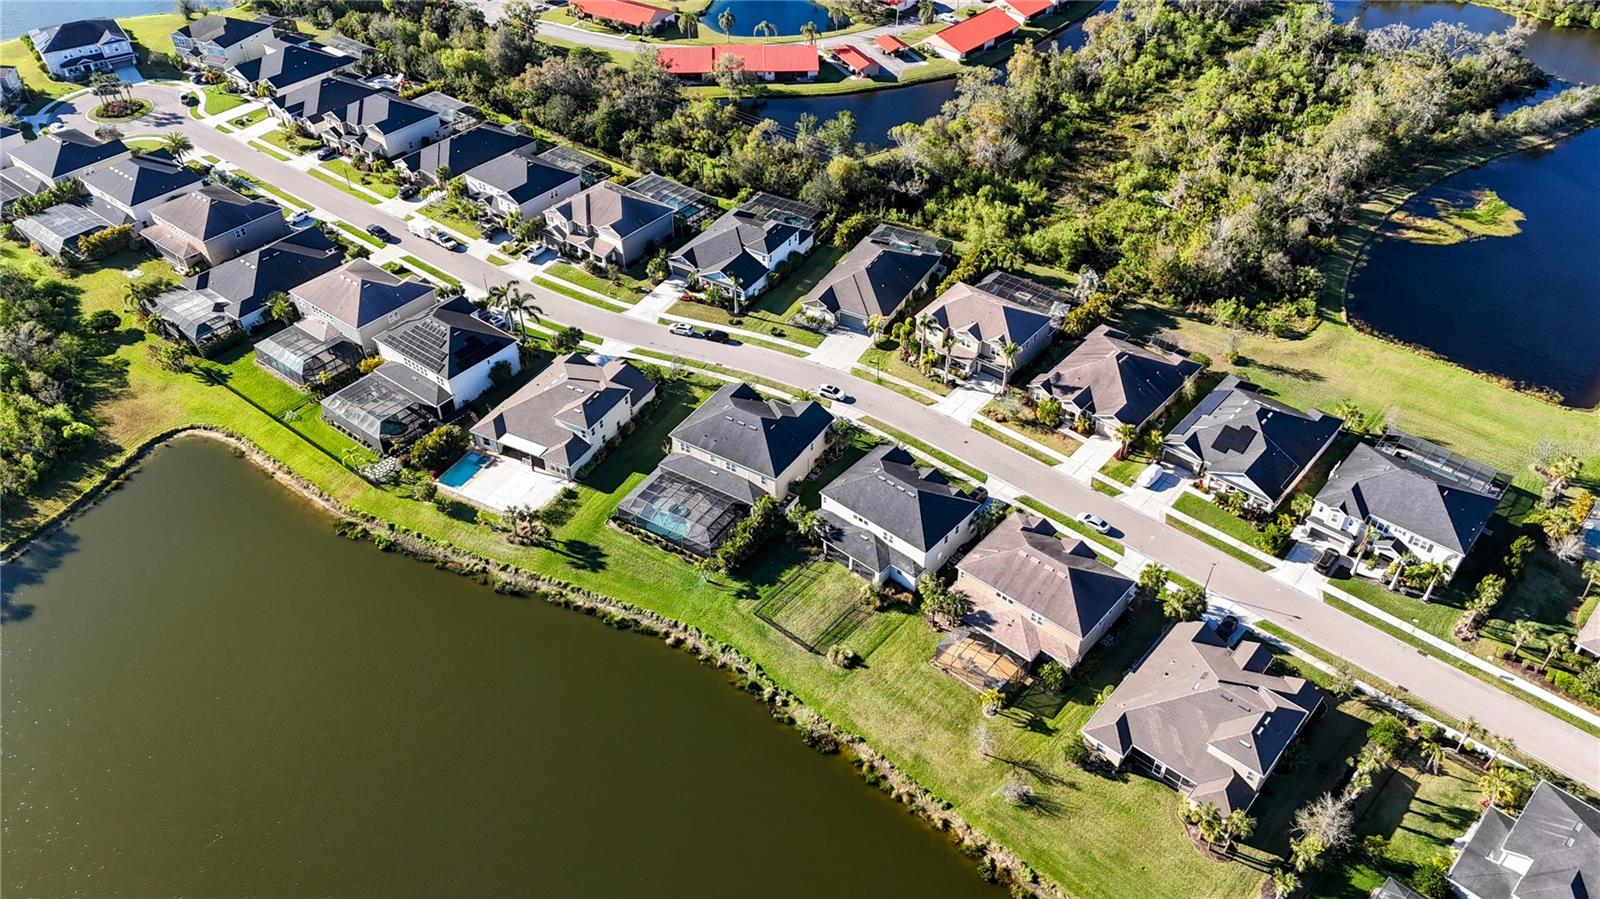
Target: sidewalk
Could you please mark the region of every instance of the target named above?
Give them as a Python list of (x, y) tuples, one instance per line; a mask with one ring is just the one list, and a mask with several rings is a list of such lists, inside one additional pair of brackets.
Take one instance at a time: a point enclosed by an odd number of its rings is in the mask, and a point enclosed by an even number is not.
[(951, 418), (964, 425), (970, 425), (972, 418), (986, 405), (995, 398), (994, 393), (962, 385), (956, 387), (951, 393), (940, 400), (932, 408), (936, 411)]
[(666, 315), (668, 310), (686, 290), (686, 284), (682, 278), (673, 276), (660, 283), (643, 298), (622, 314), (643, 321), (654, 322)]
[(1119, 447), (1118, 441), (1095, 435), (1085, 440), (1067, 461), (1056, 466), (1056, 470), (1081, 483), (1092, 484), (1095, 476), (1105, 464), (1114, 457)]

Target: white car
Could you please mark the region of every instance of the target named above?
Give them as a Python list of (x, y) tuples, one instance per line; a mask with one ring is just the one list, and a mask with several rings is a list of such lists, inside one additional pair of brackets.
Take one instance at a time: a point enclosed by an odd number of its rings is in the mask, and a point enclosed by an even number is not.
[(1078, 515), (1075, 520), (1084, 526), (1100, 534), (1109, 534), (1111, 529), (1110, 525), (1103, 519), (1090, 513), (1085, 512)]
[(1165, 472), (1161, 465), (1153, 462), (1142, 471), (1135, 481), (1135, 485), (1141, 488), (1151, 488), (1161, 479)]
[(311, 217), (309, 213), (303, 210), (297, 210), (288, 216), (287, 220), (289, 225), (297, 227), (311, 223)]
[(828, 383), (824, 383), (819, 386), (818, 392), (819, 396), (831, 400), (844, 402), (848, 399), (847, 395), (841, 388), (836, 385)]
[(438, 245), (448, 250), (455, 250), (458, 246), (458, 242), (447, 234), (436, 229), (431, 236), (431, 239)]
[(694, 337), (696, 334), (695, 328), (691, 325), (685, 322), (675, 322), (669, 327), (669, 332), (675, 336)]

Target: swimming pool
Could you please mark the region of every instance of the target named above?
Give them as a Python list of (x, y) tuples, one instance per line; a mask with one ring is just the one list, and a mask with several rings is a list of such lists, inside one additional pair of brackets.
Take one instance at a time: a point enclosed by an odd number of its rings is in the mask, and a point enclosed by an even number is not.
[(464, 485), (483, 468), (487, 466), (490, 460), (488, 456), (474, 452), (469, 452), (456, 462), (439, 477), (438, 482), (444, 486), (454, 489), (458, 489)]

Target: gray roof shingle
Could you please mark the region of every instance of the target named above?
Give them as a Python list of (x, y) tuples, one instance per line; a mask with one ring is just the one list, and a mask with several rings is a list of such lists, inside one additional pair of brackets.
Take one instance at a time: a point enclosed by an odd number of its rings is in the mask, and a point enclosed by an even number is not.
[(1468, 552), (1499, 505), (1501, 497), (1438, 480), (1427, 471), (1361, 443), (1335, 469), (1316, 500), (1360, 520), (1373, 516), (1458, 552)]
[(390, 347), (418, 365), (449, 380), (469, 370), (515, 343), (514, 337), (473, 315), (474, 307), (465, 297), (458, 297), (396, 327), (379, 336), (377, 341)]
[(786, 403), (764, 398), (746, 383), (724, 385), (672, 431), (672, 437), (767, 476), (775, 477), (793, 464), (816, 439), (826, 433), (834, 417), (816, 401)]
[(281, 218), (281, 208), (274, 203), (248, 198), (222, 185), (206, 184), (193, 191), (174, 198), (151, 209), (150, 214), (184, 235), (199, 241), (208, 240), (266, 217), (275, 216)]
[(966, 283), (958, 283), (938, 297), (923, 313), (944, 329), (967, 334), (980, 341), (1024, 345), (1038, 333), (1051, 327), (1050, 317), (1035, 310), (1029, 309)]
[(1010, 516), (967, 553), (957, 566), (960, 572), (988, 586), (1080, 639), (1100, 625), (1135, 583), (1102, 562), (1082, 540), (1067, 539), (1042, 517), (1021, 514)]
[(802, 301), (807, 305), (815, 304), (836, 314), (846, 314), (865, 321), (874, 315), (892, 316), (901, 308), (916, 288), (942, 263), (943, 254), (879, 239), (873, 234), (862, 239)]
[(522, 150), (507, 154), (478, 166), (468, 172), (470, 176), (506, 193), (512, 201), (519, 204), (548, 193), (562, 186), (580, 181), (578, 174), (542, 160)]
[(480, 125), (469, 130), (452, 135), (403, 157), (399, 162), (412, 173), (435, 173), (440, 166), (447, 166), (452, 175), (459, 175), (499, 157), (534, 144), (533, 139), (493, 125)]
[(228, 311), (236, 318), (246, 317), (261, 308), (273, 293), (289, 291), (311, 279), (327, 273), (338, 267), (342, 258), (342, 249), (317, 228), (306, 228), (292, 233), (277, 241), (206, 270), (185, 280), (184, 285), (191, 289), (211, 292), (227, 303)]
[(182, 165), (165, 150), (156, 150), (151, 152), (114, 161), (89, 172), (80, 178), (83, 184), (117, 201), (132, 207), (180, 189), (201, 183), (204, 179), (199, 173)]
[(128, 40), (126, 33), (115, 20), (107, 18), (95, 18), (67, 22), (37, 30), (31, 36), (36, 50), (41, 53), (55, 52), (108, 43)]
[(1294, 484), (1315, 458), (1334, 440), (1343, 424), (1342, 420), (1315, 409), (1302, 412), (1262, 396), (1257, 386), (1230, 375), (1174, 428), (1163, 444), (1202, 461), (1211, 472), (1241, 476), (1268, 499), (1278, 499)]
[(176, 32), (197, 41), (214, 43), (222, 47), (230, 47), (264, 31), (270, 30), (270, 25), (262, 22), (215, 14), (209, 14), (180, 28)]
[(11, 153), (11, 158), (48, 177), (61, 178), (129, 153), (127, 146), (120, 140), (101, 142), (75, 130), (68, 129), (44, 134), (24, 144)]
[[(1484, 899), (1590, 899), (1600, 895), (1600, 810), (1546, 781), (1541, 781), (1515, 820), (1494, 808), (1487, 809), (1449, 873), (1449, 882)], [(1531, 860), (1524, 874), (1504, 863), (1504, 852)]]
[(631, 399), (636, 407), (655, 387), (639, 368), (623, 360), (612, 360), (600, 365), (576, 354), (569, 354), (556, 360), (472, 427), (473, 434), (500, 442), (508, 436), (549, 448), (546, 455), (556, 451), (563, 465), (581, 456), (590, 444), (570, 429), (574, 427), (586, 429), (605, 418), (618, 404)]
[(1131, 341), (1125, 333), (1100, 325), (1090, 332), (1076, 348), (1052, 368), (1036, 377), (1029, 387), (1096, 415), (1108, 416), (1122, 423), (1141, 425), (1171, 400), (1187, 381), (1201, 370), (1200, 364), (1183, 357), (1164, 357)]
[(822, 494), (923, 552), (937, 545), (977, 511), (982, 502), (956, 487), (937, 469), (919, 466), (915, 458), (902, 447), (883, 445), (875, 448), (824, 488)]
[(350, 58), (325, 52), (313, 45), (289, 44), (260, 58), (239, 63), (234, 69), (242, 79), (252, 83), (266, 83), (275, 91), (283, 90), (311, 78), (332, 73), (352, 63)]

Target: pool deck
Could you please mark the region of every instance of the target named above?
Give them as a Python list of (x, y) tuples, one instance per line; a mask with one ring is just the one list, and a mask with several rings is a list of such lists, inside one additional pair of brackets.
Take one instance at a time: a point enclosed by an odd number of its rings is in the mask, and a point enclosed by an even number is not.
[(499, 513), (514, 507), (525, 506), (540, 509), (554, 499), (569, 482), (551, 475), (536, 471), (523, 462), (480, 452), (488, 461), (471, 478), (459, 487), (452, 487), (437, 481), (440, 490), (480, 507)]

